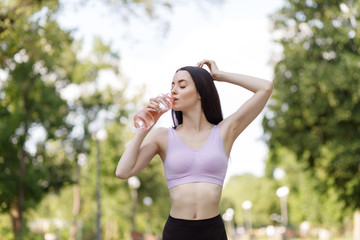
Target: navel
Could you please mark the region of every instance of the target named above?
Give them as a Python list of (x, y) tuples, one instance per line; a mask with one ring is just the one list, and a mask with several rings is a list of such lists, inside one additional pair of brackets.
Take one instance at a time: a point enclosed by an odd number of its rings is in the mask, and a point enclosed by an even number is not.
[(193, 219), (195, 220), (197, 217), (197, 205), (195, 201), (194, 206), (194, 210)]

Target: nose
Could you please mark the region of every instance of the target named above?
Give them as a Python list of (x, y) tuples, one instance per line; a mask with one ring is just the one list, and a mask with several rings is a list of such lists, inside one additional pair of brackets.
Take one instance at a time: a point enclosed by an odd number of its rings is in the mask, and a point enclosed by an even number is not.
[(175, 87), (171, 89), (171, 95), (176, 95), (177, 93), (176, 87)]

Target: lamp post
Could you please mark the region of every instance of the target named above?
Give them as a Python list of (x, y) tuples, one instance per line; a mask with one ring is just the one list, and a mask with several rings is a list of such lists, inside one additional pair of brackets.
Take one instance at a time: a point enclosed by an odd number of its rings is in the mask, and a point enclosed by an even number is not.
[(97, 211), (97, 216), (96, 221), (97, 231), (96, 238), (97, 240), (101, 240), (101, 162), (100, 155), (101, 157), (100, 146), (100, 142), (105, 140), (107, 137), (107, 133), (105, 129), (101, 127), (101, 129), (92, 134), (92, 138), (95, 140), (96, 144), (97, 151), (96, 172), (96, 191)]
[(248, 200), (247, 200), (242, 203), (242, 207), (244, 210), (244, 215), (246, 230), (251, 236), (252, 230), (252, 225), (251, 214), (252, 202)]
[(276, 194), (280, 199), (281, 209), (281, 220), (284, 226), (284, 234), (283, 236), (285, 240), (286, 238), (286, 233), (288, 224), (288, 220), (287, 203), (287, 197), (289, 193), (289, 188), (285, 186), (284, 186), (277, 189)]
[[(132, 233), (134, 233), (136, 230), (136, 223), (135, 216), (136, 218), (137, 207), (138, 195), (137, 190), (140, 186), (141, 184), (139, 179), (135, 176), (128, 178), (128, 183), (131, 190), (131, 195), (133, 203), (132, 220)], [(133, 236), (133, 234), (131, 235)]]
[(146, 218), (147, 216), (146, 227), (146, 231), (145, 231), (147, 235), (151, 234), (151, 227), (150, 218), (151, 220), (150, 215), (150, 209), (149, 209), (153, 202), (152, 198), (148, 196), (143, 199), (144, 206), (145, 205), (147, 208), (147, 213)]
[(288, 223), (287, 203), (287, 197), (289, 193), (289, 188), (285, 186), (284, 186), (277, 189), (276, 194), (280, 199), (281, 207), (281, 219), (285, 227), (287, 227)]
[(229, 238), (230, 239), (234, 238), (233, 237), (234, 229), (233, 223), (234, 209), (230, 208), (228, 208), (224, 214), (222, 216), (227, 225), (228, 232)]
[(280, 180), (284, 178), (286, 176), (286, 172), (281, 168), (275, 168), (273, 172), (273, 175), (276, 180)]

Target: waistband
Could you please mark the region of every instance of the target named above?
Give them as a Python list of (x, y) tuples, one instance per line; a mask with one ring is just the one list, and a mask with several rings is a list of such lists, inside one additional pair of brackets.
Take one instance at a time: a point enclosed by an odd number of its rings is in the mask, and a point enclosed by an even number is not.
[(216, 216), (211, 218), (205, 219), (193, 220), (181, 219), (175, 218), (169, 215), (167, 223), (169, 224), (187, 226), (198, 226), (198, 227), (202, 226), (206, 226), (216, 224), (223, 223), (221, 216), (220, 215), (220, 214)]

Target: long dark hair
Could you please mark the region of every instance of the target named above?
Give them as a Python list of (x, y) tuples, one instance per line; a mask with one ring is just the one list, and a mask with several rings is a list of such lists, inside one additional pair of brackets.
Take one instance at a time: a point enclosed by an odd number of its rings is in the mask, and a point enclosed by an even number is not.
[[(221, 108), (220, 99), (213, 79), (209, 72), (203, 68), (190, 66), (186, 66), (177, 70), (176, 72), (184, 70), (188, 72), (191, 76), (195, 84), (197, 91), (201, 98), (202, 109), (203, 109), (207, 121), (215, 125), (219, 124), (223, 119), (222, 111)], [(172, 108), (172, 117), (175, 128), (180, 125), (183, 121), (183, 115), (181, 111), (174, 111)]]

